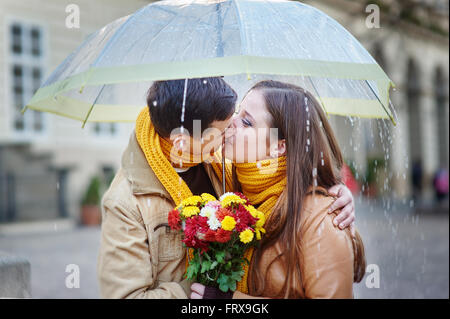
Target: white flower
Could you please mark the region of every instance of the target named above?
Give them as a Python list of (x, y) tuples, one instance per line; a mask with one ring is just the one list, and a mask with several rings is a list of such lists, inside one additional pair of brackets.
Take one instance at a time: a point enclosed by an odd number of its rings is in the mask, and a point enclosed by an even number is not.
[(227, 192), (225, 193), (221, 196), (220, 196), (219, 200), (221, 201), (228, 196), (232, 195), (236, 195), (232, 192)]
[(216, 230), (221, 227), (221, 222), (216, 218), (215, 214), (213, 215), (211, 215), (211, 216), (207, 222), (211, 230)]
[(208, 206), (206, 206), (202, 208), (199, 215), (203, 217), (208, 217), (208, 219), (211, 215), (215, 214), (216, 210), (215, 208)]

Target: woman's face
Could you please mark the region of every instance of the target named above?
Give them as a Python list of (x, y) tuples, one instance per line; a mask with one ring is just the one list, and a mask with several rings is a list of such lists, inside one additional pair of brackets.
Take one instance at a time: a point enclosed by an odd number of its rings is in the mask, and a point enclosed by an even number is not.
[(278, 136), (275, 128), (270, 129), (271, 116), (267, 109), (264, 97), (261, 91), (257, 90), (250, 90), (241, 103), (238, 113), (234, 116), (231, 126), (227, 131), (225, 135), (225, 157), (236, 163), (251, 163), (277, 156), (276, 149), (278, 145)]

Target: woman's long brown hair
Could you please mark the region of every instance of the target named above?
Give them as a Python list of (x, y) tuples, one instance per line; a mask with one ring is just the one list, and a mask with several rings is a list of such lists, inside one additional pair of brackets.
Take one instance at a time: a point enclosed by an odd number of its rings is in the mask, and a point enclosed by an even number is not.
[[(260, 248), (256, 250), (251, 265), (258, 265), (263, 251), (277, 243), (281, 245), (281, 253), (278, 257), (284, 256), (287, 267), (287, 277), (283, 289), (286, 297), (295, 298), (294, 289), (302, 282), (300, 260), (301, 262), (301, 214), (304, 200), (312, 186), (321, 187), (327, 189), (341, 182), (340, 170), (343, 164), (343, 158), (337, 141), (330, 125), (322, 108), (312, 94), (300, 87), (285, 83), (274, 81), (262, 81), (253, 86), (252, 90), (259, 90), (264, 97), (267, 109), (273, 119), (270, 127), (278, 129), (279, 140), (285, 139), (287, 162), (287, 187), (276, 204), (266, 225), (267, 232), (262, 241)], [(356, 237), (353, 241), (354, 259), (354, 282), (360, 282), (365, 274), (365, 259), (364, 246), (357, 231)], [(261, 295), (265, 285), (265, 273), (267, 269), (262, 270), (257, 267), (251, 267), (251, 277), (255, 279), (248, 285), (252, 295)]]

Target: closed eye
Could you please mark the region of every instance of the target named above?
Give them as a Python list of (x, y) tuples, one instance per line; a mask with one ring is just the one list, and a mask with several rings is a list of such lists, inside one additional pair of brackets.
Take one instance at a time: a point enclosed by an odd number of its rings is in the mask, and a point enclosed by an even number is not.
[(243, 117), (242, 122), (245, 127), (251, 127), (252, 125), (252, 123), (248, 120), (244, 118)]

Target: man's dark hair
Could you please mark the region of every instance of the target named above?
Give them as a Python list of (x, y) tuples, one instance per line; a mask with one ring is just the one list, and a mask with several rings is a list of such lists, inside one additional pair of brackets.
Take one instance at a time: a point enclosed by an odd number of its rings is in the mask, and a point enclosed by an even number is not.
[(181, 122), (182, 108), (185, 83), (185, 79), (162, 81), (155, 81), (150, 88), (147, 95), (147, 104), (149, 108), (151, 119), (157, 133), (163, 137), (169, 137), (172, 131), (182, 125), (192, 136), (193, 132), (193, 120), (201, 120), (201, 125), (202, 131), (208, 128), (215, 121), (223, 121), (229, 118), (234, 112), (237, 98), (236, 92), (221, 78), (217, 77), (210, 78), (188, 79), (187, 86), (184, 117), (184, 123)]

